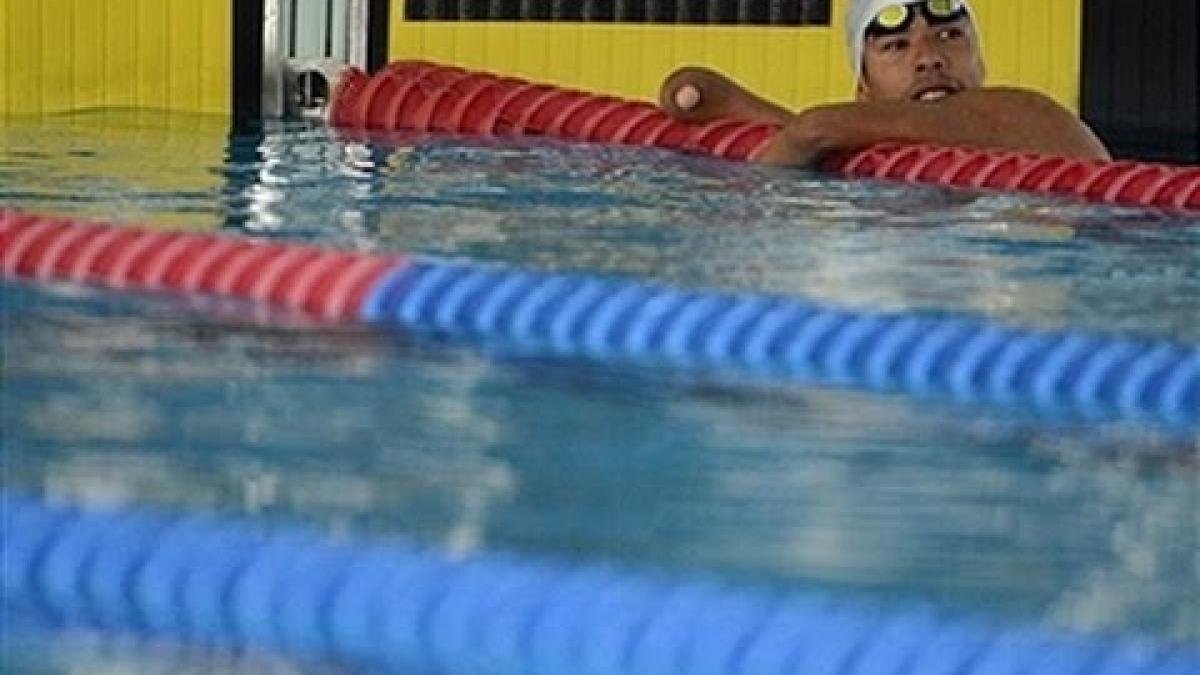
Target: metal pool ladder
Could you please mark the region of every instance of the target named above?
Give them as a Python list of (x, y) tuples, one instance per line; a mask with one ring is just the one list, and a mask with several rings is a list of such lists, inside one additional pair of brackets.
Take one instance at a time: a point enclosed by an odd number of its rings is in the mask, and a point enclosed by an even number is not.
[(331, 87), (339, 71), (349, 65), (367, 69), (370, 26), (371, 17), (371, 0), (263, 0), (263, 49), (262, 114), (266, 117), (292, 117), (321, 118), (329, 101)]

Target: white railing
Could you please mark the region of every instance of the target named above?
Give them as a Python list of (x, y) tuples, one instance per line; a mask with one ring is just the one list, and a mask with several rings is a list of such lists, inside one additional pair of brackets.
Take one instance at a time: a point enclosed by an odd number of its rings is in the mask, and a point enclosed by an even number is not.
[(288, 115), (321, 116), (328, 101), (329, 85), (338, 70), (347, 65), (366, 66), (368, 46), (368, 0), (264, 0), (262, 113), (268, 118)]

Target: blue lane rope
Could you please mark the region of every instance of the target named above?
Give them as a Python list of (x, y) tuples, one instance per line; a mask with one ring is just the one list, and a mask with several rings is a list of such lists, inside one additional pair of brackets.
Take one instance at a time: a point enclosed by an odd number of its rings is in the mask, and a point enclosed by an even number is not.
[(1078, 416), (1088, 420), (1132, 419), (1185, 428), (1200, 427), (1200, 348), (1163, 341), (1140, 341), (1075, 330), (1040, 331), (923, 314), (852, 312), (777, 296), (689, 292), (632, 281), (530, 271), (485, 264), (421, 259), (385, 277), (364, 304), (363, 318), (369, 322), (515, 342), (561, 354), (657, 360), (684, 366), (735, 368), (801, 381), (928, 396), (945, 396), (960, 401), (1028, 407), (1047, 414)]
[(194, 515), (181, 517), (137, 509), (81, 510), (0, 492), (0, 578), (4, 610), (34, 615), (53, 624), (135, 632), (200, 644), (271, 651), (304, 659), (325, 659), (360, 667), (408, 673), (558, 675), (565, 672), (598, 675), (1194, 675), (1200, 672), (1200, 650), (1194, 645), (1170, 646), (1143, 640), (1057, 635), (1028, 628), (1000, 629), (978, 620), (949, 617), (927, 608), (886, 613), (865, 604), (820, 594), (779, 597), (705, 581), (682, 583), (601, 566), (572, 567), (507, 555), (483, 555), (463, 560), (401, 544), (375, 545), (330, 542), (313, 532), (297, 530), (269, 533), (241, 521)]

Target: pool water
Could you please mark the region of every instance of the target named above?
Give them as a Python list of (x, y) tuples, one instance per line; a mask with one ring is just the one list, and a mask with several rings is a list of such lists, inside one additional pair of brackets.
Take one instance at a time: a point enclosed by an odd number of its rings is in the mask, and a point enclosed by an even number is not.
[[(4, 284), (0, 403), (3, 485), (54, 500), (151, 505), (313, 525), (338, 535), (403, 536), (456, 552), (511, 551), (723, 579), (781, 590), (821, 588), (905, 607), (922, 601), (1011, 623), (1200, 642), (1200, 434), (1126, 423), (1086, 426), (1025, 413), (612, 362), (558, 358), (501, 345), (358, 327), (331, 327), (237, 303), (131, 296), (64, 285)], [(406, 251), (650, 280), (682, 287), (784, 293), (844, 307), (970, 315), (1022, 326), (1073, 327), (1200, 344), (1200, 219), (1186, 215), (1085, 205), (1048, 198), (837, 180), (805, 172), (732, 164), (656, 151), (414, 136), (350, 137), (309, 125), (281, 124), (229, 134), (222, 118), (111, 110), (7, 122), (0, 130), (0, 204), (26, 210), (165, 227), (213, 230), (368, 251)], [(9, 646), (10, 666), (22, 672), (64, 672), (101, 661), (134, 672), (185, 664), (253, 673), (289, 666), (138, 645), (95, 647), (95, 639), (36, 636)], [(56, 640), (66, 645), (51, 664), (35, 656)]]

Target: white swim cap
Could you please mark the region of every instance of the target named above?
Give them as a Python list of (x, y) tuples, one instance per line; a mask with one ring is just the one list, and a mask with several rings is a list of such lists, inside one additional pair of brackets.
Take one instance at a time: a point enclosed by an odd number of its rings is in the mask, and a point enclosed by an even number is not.
[[(862, 74), (863, 53), (865, 42), (865, 33), (869, 25), (885, 6), (900, 4), (909, 4), (903, 0), (851, 0), (847, 13), (845, 26), (847, 43), (850, 56), (853, 76), (856, 85)], [(969, 14), (974, 18), (974, 13), (970, 6), (968, 0), (961, 0), (962, 5), (966, 8)]]

